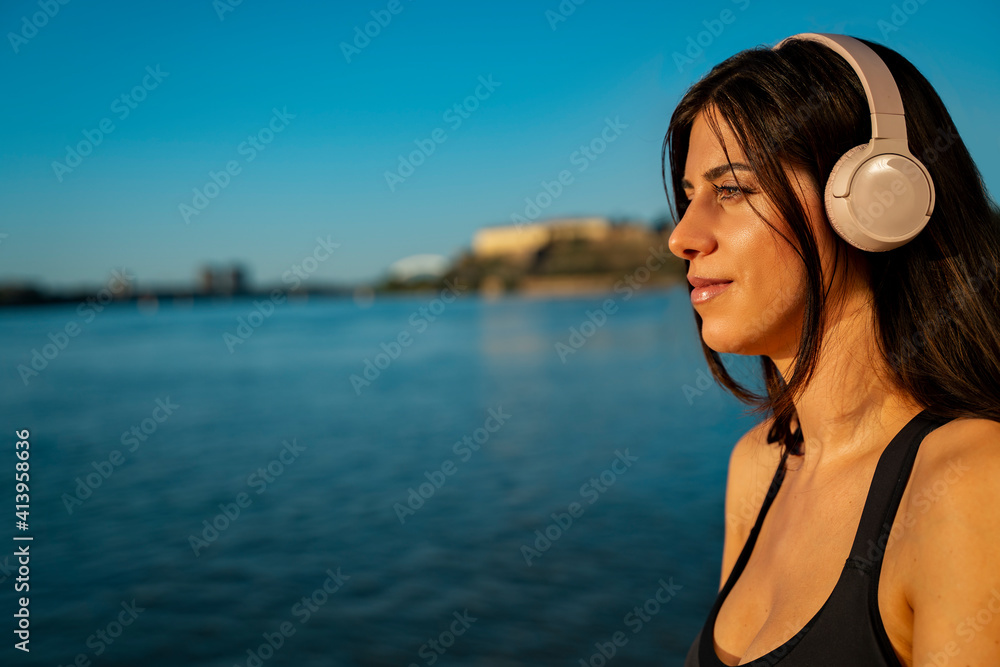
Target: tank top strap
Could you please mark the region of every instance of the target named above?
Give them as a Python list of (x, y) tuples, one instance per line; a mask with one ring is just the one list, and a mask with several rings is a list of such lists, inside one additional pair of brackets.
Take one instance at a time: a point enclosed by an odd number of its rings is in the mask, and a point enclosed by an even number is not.
[(848, 561), (865, 570), (872, 568), (878, 573), (892, 526), (903, 494), (909, 479), (919, 446), (927, 434), (952, 419), (936, 415), (929, 409), (924, 409), (910, 420), (893, 438), (881, 454), (877, 464)]
[(754, 524), (750, 531), (742, 549), (725, 585), (719, 600), (719, 602), (735, 583), (749, 559), (759, 534), (765, 517), (781, 485), (785, 475), (785, 465), (789, 450), (785, 448), (771, 481), (767, 492)]
[(789, 450), (785, 447), (782, 455), (767, 492), (751, 532), (752, 538), (747, 538), (749, 543), (750, 539), (755, 540), (762, 526), (765, 517), (783, 481), (785, 474), (785, 465)]

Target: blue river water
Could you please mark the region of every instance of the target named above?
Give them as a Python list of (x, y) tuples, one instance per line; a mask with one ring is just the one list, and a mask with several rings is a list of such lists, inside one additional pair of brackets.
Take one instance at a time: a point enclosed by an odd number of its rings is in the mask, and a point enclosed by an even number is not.
[(9, 630), (2, 664), (171, 666), (338, 665), (680, 665), (718, 589), (726, 463), (733, 442), (754, 423), (743, 406), (707, 379), (686, 289), (609, 296), (438, 300), (434, 293), (373, 300), (317, 299), (270, 304), (244, 299), (211, 303), (114, 304), (97, 313), (74, 305), (0, 310), (0, 397), (6, 466), (2, 496), (13, 515), (15, 429), (30, 431), (30, 518), (25, 532), (10, 524), (8, 536), (30, 536), (30, 593), (14, 593), (17, 568), (13, 545), (0, 556), (1, 613), (11, 620), (19, 596), (29, 595), (30, 653), (17, 652)]

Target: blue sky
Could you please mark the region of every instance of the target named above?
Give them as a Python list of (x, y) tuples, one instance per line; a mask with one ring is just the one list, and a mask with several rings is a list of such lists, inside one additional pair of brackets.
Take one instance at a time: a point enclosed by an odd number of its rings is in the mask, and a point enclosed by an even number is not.
[[(538, 218), (591, 214), (649, 220), (668, 211), (660, 177), (660, 147), (670, 113), (685, 89), (716, 63), (740, 50), (806, 31), (847, 33), (885, 43), (913, 61), (940, 92), (995, 197), (1000, 185), (1000, 136), (995, 119), (1000, 103), (1000, 56), (991, 29), (995, 6), (984, 2), (909, 2), (770, 3), (763, 0), (720, 0), (702, 3), (565, 1), (460, 3), (413, 0), (351, 2), (186, 0), (166, 3), (11, 0), (0, 8), (0, 91), (0, 281), (28, 280), (50, 287), (102, 284), (114, 267), (127, 267), (145, 286), (191, 282), (204, 263), (244, 262), (256, 283), (278, 282), (283, 272), (313, 253), (319, 236), (340, 245), (309, 279), (348, 282), (370, 281), (400, 258), (418, 254), (456, 255), (480, 227), (508, 222), (565, 169), (574, 176)], [(679, 67), (674, 57), (708, 29), (702, 55)], [(398, 159), (420, 149), (428, 153), (410, 175)], [(603, 133), (608, 142), (600, 155), (577, 152)], [(355, 36), (380, 16), (383, 23), (367, 44)], [(222, 186), (201, 201), (194, 193), (212, 183), (211, 172)], [(77, 163), (66, 147), (96, 143)], [(406, 175), (389, 185), (386, 171)]]

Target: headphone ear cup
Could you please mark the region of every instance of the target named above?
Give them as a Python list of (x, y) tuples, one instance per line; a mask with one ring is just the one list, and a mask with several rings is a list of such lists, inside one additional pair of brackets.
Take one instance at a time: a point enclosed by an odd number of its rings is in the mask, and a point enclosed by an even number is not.
[(838, 235), (853, 246), (865, 251), (874, 251), (873, 247), (869, 244), (867, 234), (857, 226), (857, 222), (848, 205), (847, 199), (833, 196), (832, 189), (835, 178), (841, 169), (854, 170), (861, 164), (851, 159), (869, 147), (870, 142), (852, 148), (843, 154), (834, 165), (826, 182), (824, 193), (824, 205), (831, 225)]
[[(832, 227), (843, 239), (856, 248), (872, 252), (887, 251), (905, 244), (921, 232), (929, 220), (934, 206), (934, 185), (927, 168), (910, 154), (906, 147), (884, 140), (881, 147), (876, 139), (874, 150), (869, 150), (870, 143), (854, 147), (843, 155), (833, 167), (824, 191), (824, 203)], [(835, 197), (834, 190), (844, 194)]]

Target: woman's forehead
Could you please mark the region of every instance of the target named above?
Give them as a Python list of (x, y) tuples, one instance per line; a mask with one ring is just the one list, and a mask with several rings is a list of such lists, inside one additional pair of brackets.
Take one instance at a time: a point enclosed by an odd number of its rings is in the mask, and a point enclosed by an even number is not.
[(692, 125), (685, 165), (685, 180), (691, 181), (695, 177), (720, 164), (735, 163), (746, 163), (746, 156), (729, 124), (718, 113), (714, 114), (712, 121), (716, 123), (721, 139), (717, 135), (708, 118), (709, 112), (703, 111), (697, 115)]

